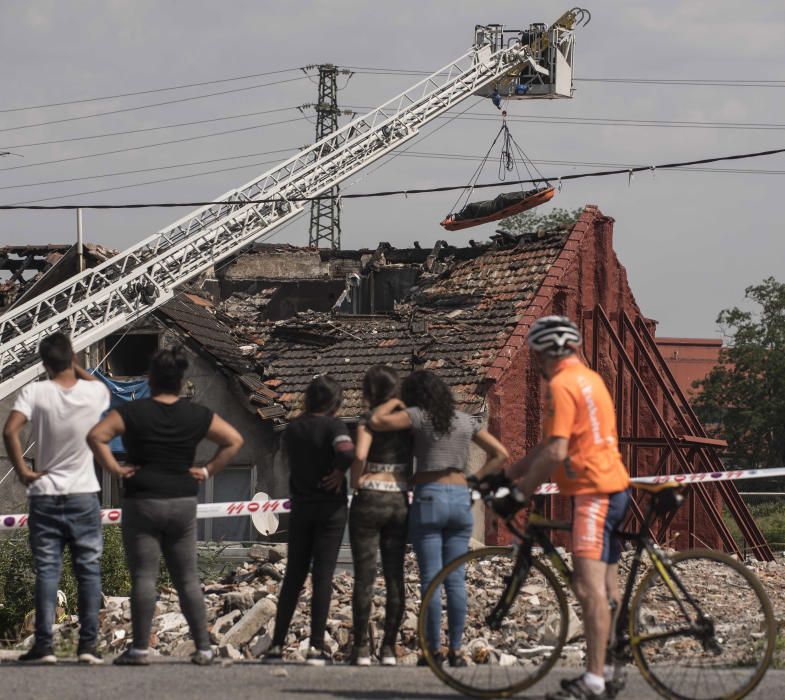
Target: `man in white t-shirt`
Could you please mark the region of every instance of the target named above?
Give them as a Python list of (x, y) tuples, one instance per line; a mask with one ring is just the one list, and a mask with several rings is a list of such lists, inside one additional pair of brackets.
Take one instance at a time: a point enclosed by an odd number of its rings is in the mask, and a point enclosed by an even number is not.
[[(19, 479), (26, 485), (29, 499), (29, 536), (36, 569), (35, 598), (35, 642), (31, 650), (19, 658), (22, 662), (55, 663), (52, 628), (55, 616), (57, 592), (61, 573), (64, 547), (69, 544), (78, 585), (80, 629), (78, 660), (84, 663), (102, 663), (97, 649), (98, 617), (101, 601), (101, 577), (100, 564), (103, 546), (98, 492), (100, 487), (96, 476), (92, 454), (86, 442), (86, 435), (109, 407), (110, 395), (107, 387), (76, 364), (68, 336), (58, 332), (43, 339), (39, 347), (39, 353), (49, 380), (28, 384), (19, 392), (3, 433), (7, 452)], [(19, 434), (29, 421), (36, 452), (34, 471), (25, 463)]]

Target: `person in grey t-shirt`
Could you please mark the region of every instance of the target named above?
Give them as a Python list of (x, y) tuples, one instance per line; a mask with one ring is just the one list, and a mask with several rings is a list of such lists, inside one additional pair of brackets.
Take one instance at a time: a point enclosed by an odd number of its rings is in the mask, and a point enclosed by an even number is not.
[[(472, 530), (471, 499), (467, 483), (469, 446), (473, 441), (487, 453), (486, 462), (476, 475), (479, 479), (499, 470), (510, 456), (504, 446), (467, 414), (457, 410), (449, 387), (435, 374), (426, 370), (414, 371), (403, 383), (401, 393), (403, 401), (392, 399), (377, 407), (369, 420), (370, 429), (381, 432), (411, 429), (416, 469), (414, 480), (414, 498), (410, 509), (409, 532), (420, 570), (420, 587), (423, 594), (442, 566), (467, 551)], [(466, 665), (461, 648), (467, 605), (463, 567), (458, 567), (445, 580), (448, 611), (448, 661), (451, 667)], [(441, 597), (436, 595), (431, 598), (426, 627), (428, 646), (437, 658), (441, 656)]]

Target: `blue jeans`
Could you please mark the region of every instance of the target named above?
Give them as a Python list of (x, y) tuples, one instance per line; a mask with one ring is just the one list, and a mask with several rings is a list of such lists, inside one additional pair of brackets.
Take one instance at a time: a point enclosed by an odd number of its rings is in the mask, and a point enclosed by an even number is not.
[[(470, 491), (464, 486), (449, 484), (430, 483), (415, 486), (413, 500), (410, 511), (409, 532), (419, 565), (421, 594), (425, 592), (430, 583), (443, 566), (467, 551), (473, 524)], [(449, 649), (460, 650), (465, 623), (467, 604), (464, 567), (462, 566), (449, 573), (444, 582), (447, 598)], [(426, 629), (427, 641), (431, 650), (438, 651), (441, 646), (441, 595), (435, 595), (430, 599)]]
[(35, 590), (35, 640), (38, 647), (51, 648), (53, 639), (52, 627), (55, 619), (57, 591), (59, 586), (65, 545), (69, 544), (78, 588), (78, 605), (80, 624), (80, 648), (96, 645), (98, 635), (98, 616), (101, 603), (101, 574), (100, 565), (103, 547), (99, 500), (96, 492), (60, 496), (32, 496), (29, 500), (29, 535), (36, 573)]

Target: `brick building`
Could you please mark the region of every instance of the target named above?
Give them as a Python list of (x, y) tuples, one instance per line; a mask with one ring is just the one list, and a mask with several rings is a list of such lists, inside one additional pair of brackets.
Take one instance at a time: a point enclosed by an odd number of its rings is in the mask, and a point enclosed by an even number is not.
[(698, 390), (693, 387), (694, 382), (703, 380), (719, 362), (719, 358), (723, 340), (715, 338), (685, 338), (657, 337), (657, 345), (681, 390), (688, 396), (693, 396)]
[[(587, 361), (600, 372), (617, 400), (622, 453), (633, 474), (673, 473), (717, 469), (716, 442), (708, 441), (679, 398), (677, 389), (663, 381), (662, 359), (656, 349), (635, 345), (652, 338), (655, 324), (642, 316), (623, 268), (613, 249), (613, 220), (588, 205), (573, 228), (517, 237), (499, 233), (490, 244), (457, 249), (438, 243), (433, 250), (394, 251), (384, 247), (358, 256), (361, 265), (347, 277), (346, 288), (330, 311), (308, 311), (274, 323), (264, 318), (267, 292), (233, 307), (231, 299), (221, 307), (235, 317), (232, 323), (254, 338), (260, 386), (275, 393), (262, 399), (284, 410), (272, 420), (281, 421), (299, 413), (303, 391), (313, 375), (327, 371), (343, 383), (346, 392), (341, 414), (351, 423), (362, 413), (361, 377), (372, 364), (387, 363), (404, 373), (420, 367), (434, 370), (451, 386), (460, 408), (480, 416), (516, 457), (528, 451), (539, 439), (543, 405), (542, 384), (524, 342), (530, 324), (541, 315), (557, 313), (574, 317), (583, 328)], [(700, 486), (689, 500), (689, 506), (661, 537), (682, 537), (681, 542), (733, 548), (734, 544), (720, 513), (724, 501), (729, 501), (732, 514), (744, 519), (746, 511), (732, 484), (721, 488)], [(555, 515), (569, 518), (567, 501), (556, 498), (551, 506)], [(485, 540), (498, 539), (493, 518), (485, 518)], [(312, 255), (352, 256), (344, 251), (329, 253), (312, 251)], [(261, 310), (249, 324), (248, 304)], [(378, 289), (378, 279), (387, 279), (386, 295)], [(370, 304), (369, 296), (385, 300), (385, 306)], [(275, 280), (262, 280), (265, 290)], [(745, 527), (757, 530), (748, 518)]]

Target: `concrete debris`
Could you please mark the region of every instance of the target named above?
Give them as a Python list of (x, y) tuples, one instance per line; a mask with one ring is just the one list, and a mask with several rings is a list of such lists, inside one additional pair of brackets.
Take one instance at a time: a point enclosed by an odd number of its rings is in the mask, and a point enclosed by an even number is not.
[(243, 615), (221, 640), (221, 645), (234, 645), (241, 647), (251, 641), (276, 614), (276, 601), (269, 597), (259, 599), (248, 612)]
[[(509, 557), (497, 557), (466, 568), (469, 606), (465, 637), (465, 655), (470, 664), (496, 664), (504, 666), (533, 663), (550, 654), (560, 635), (561, 621), (555, 599), (541, 574), (533, 571), (500, 630), (490, 630), (484, 619), (499, 598), (512, 562)], [(271, 647), (278, 589), (285, 570), (286, 546), (259, 544), (249, 550), (249, 560), (217, 582), (205, 582), (205, 598), (212, 641), (224, 663), (260, 658)], [(734, 634), (730, 627), (722, 637), (740, 640), (731, 653), (742, 657), (761, 635), (753, 601), (727, 595), (728, 580), (713, 575), (712, 562), (701, 562), (688, 578), (699, 585), (698, 594), (714, 614), (722, 634), (726, 624), (746, 634)], [(194, 651), (185, 617), (180, 613), (176, 593), (166, 588), (160, 592), (150, 643), (153, 653), (184, 658)], [(351, 602), (353, 579), (349, 572), (337, 572), (333, 584), (333, 599), (325, 641), (336, 662), (346, 661), (351, 653), (352, 635)], [(405, 571), (406, 607), (396, 651), (400, 665), (414, 665), (418, 658), (417, 627), (419, 604), (419, 576), (413, 554), (407, 554)], [(113, 655), (121, 653), (132, 641), (129, 598), (108, 597), (101, 612), (99, 651)], [(308, 581), (292, 621), (285, 647), (285, 655), (290, 661), (304, 660), (308, 647), (311, 589)], [(779, 593), (785, 586), (785, 569), (781, 561), (766, 563), (753, 561), (749, 563), (769, 593), (780, 627), (785, 622), (785, 599)], [(585, 656), (579, 607), (570, 593), (567, 644), (561, 653), (561, 664), (582, 666)], [(384, 614), (384, 585), (381, 575), (376, 582), (369, 630), (372, 647), (377, 647), (382, 639)], [(657, 607), (654, 594), (643, 608), (642, 622), (653, 629), (667, 624), (671, 611)], [(676, 641), (660, 647), (658, 658), (677, 658), (688, 653), (689, 640)], [(76, 639), (77, 617), (69, 616), (58, 628), (54, 640)], [(630, 557), (626, 554), (621, 564), (622, 575), (626, 575)]]

